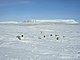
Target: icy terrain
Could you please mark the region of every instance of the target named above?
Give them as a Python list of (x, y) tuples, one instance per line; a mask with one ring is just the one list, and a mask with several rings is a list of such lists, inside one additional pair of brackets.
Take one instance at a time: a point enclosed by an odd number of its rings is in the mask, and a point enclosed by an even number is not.
[[(59, 25), (60, 24), (44, 25), (29, 25), (31, 26), (27, 25), (21, 24), (16, 25), (0, 24), (0, 60), (80, 60), (80, 25), (70, 25), (66, 24), (65, 26), (65, 24)], [(24, 39), (20, 40), (15, 36), (18, 36), (22, 35), (22, 34), (24, 35)], [(57, 40), (55, 36), (56, 34), (59, 35), (59, 39)]]

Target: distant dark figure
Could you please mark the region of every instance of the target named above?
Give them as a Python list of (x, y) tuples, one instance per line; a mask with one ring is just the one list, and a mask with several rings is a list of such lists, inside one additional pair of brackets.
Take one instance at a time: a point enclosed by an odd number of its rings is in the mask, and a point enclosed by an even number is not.
[(55, 33), (55, 37), (58, 36), (60, 35), (56, 35)]
[(21, 40), (21, 37), (19, 36), (15, 36), (20, 40)]
[(45, 39), (45, 34), (44, 37)]
[(55, 34), (56, 39), (59, 40), (59, 35)]
[(59, 40), (59, 37), (55, 38), (58, 40)]
[(42, 31), (41, 32), (42, 34)]
[(78, 58), (80, 58), (80, 52), (78, 52)]
[(42, 39), (40, 37), (37, 39)]
[(15, 36), (20, 40), (24, 39), (24, 36), (22, 35), (20, 36)]
[(52, 34), (49, 35), (52, 36)]
[(23, 37), (23, 35), (20, 36)]
[(77, 53), (80, 54), (80, 52)]
[(64, 35), (63, 38), (65, 37)]

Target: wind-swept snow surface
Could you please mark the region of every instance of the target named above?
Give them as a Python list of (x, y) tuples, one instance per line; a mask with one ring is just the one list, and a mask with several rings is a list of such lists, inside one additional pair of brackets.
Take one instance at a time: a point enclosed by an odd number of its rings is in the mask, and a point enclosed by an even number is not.
[[(62, 25), (57, 24), (49, 25), (32, 25), (34, 26), (30, 25), (31, 26), (27, 25), (21, 25), (23, 24), (14, 25), (9, 25), (1, 24), (0, 27), (0, 60), (80, 60), (80, 25), (67, 25), (69, 24), (65, 25), (64, 24)], [(20, 40), (15, 36), (21, 36), (22, 34), (24, 38)], [(56, 38), (58, 34), (59, 38), (58, 41)]]

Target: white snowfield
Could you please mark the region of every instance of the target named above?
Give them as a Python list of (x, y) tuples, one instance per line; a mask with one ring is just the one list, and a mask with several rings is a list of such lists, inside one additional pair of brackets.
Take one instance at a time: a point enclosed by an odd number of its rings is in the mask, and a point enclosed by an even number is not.
[[(75, 25), (77, 24), (54, 24), (52, 25), (53, 24), (49, 25), (51, 24), (47, 25), (49, 24), (44, 25), (46, 24), (41, 25), (41, 24), (39, 25), (38, 23), (37, 25), (17, 24), (18, 25), (12, 24), (13, 25), (6, 24), (2, 23), (4, 24), (0, 24), (0, 60), (80, 60), (80, 26), (79, 24)], [(16, 36), (20, 36), (23, 35), (23, 39), (19, 40)], [(59, 37), (59, 38), (57, 41), (56, 36), (57, 34)]]

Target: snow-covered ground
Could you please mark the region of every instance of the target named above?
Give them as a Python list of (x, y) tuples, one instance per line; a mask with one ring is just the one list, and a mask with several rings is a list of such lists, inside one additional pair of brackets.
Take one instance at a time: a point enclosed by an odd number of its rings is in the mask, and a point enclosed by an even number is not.
[[(80, 60), (80, 25), (71, 25), (65, 24), (67, 25), (62, 24), (42, 25), (29, 25), (31, 26), (27, 25), (21, 24), (16, 25), (14, 24), (15, 25), (11, 24), (13, 25), (9, 24), (11, 25), (5, 24), (7, 25), (3, 24), (0, 24), (0, 60)], [(17, 40), (19, 39), (15, 36), (19, 36), (23, 34), (24, 35), (24, 39), (20, 40)], [(56, 34), (59, 35), (59, 40), (57, 40), (55, 36)], [(49, 35), (53, 34), (52, 35), (52, 36)], [(45, 38), (44, 36), (45, 34)]]

